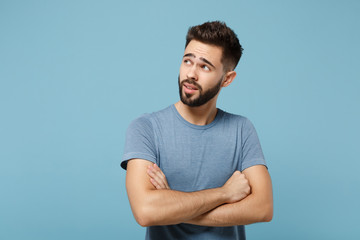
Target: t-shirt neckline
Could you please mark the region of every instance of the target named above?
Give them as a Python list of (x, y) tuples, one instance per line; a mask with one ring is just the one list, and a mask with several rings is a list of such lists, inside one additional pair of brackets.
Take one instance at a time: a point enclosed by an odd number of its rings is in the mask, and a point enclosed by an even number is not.
[(193, 124), (184, 119), (177, 110), (174, 104), (173, 105), (172, 103), (171, 108), (179, 120), (183, 123), (189, 127), (196, 129), (202, 130), (210, 128), (214, 126), (219, 120), (222, 116), (223, 115), (223, 111), (222, 110), (218, 108), (217, 110), (218, 110), (216, 115), (213, 121), (210, 123), (206, 125), (199, 125)]

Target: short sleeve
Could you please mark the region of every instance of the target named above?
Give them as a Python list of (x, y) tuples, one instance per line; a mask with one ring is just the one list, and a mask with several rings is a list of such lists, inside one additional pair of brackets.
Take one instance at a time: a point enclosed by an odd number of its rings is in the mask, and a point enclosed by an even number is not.
[(246, 119), (242, 127), (242, 158), (241, 171), (252, 166), (257, 165), (262, 165), (266, 166), (266, 164), (260, 143), (257, 133), (252, 123), (247, 119)]
[(127, 166), (127, 162), (131, 159), (138, 158), (150, 161), (156, 163), (156, 151), (154, 139), (153, 127), (150, 119), (148, 119), (145, 115), (132, 121), (127, 130), (126, 135), (125, 143), (124, 152), (121, 164), (120, 164), (122, 168), (126, 170)]

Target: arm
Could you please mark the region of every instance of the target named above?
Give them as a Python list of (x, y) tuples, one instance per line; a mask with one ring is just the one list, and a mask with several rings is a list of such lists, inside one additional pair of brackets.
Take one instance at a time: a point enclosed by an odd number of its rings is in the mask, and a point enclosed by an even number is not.
[(272, 188), (270, 176), (265, 166), (261, 165), (257, 165), (249, 168), (243, 171), (249, 181), (251, 188), (251, 192), (249, 196), (238, 202), (220, 206), (187, 222), (192, 224), (208, 226), (223, 226), (244, 225), (259, 222), (267, 222), (271, 221), (273, 214), (273, 205)]
[[(249, 181), (251, 187), (251, 191), (250, 195), (240, 201), (222, 205), (199, 216), (185, 222), (197, 225), (210, 226), (225, 226), (244, 225), (258, 222), (271, 221), (273, 213), (273, 205), (271, 179), (265, 166), (261, 165), (256, 165), (243, 171)], [(151, 180), (158, 190), (167, 187), (166, 177), (157, 166), (154, 173), (149, 174)]]
[(234, 173), (224, 185), (220, 188), (209, 189), (196, 192), (181, 192), (168, 189), (157, 190), (151, 183), (147, 174), (148, 166), (153, 165), (149, 161), (138, 159), (133, 159), (128, 162), (126, 178), (126, 187), (131, 207), (136, 220), (141, 226), (164, 225), (176, 224), (188, 221), (197, 217), (225, 203), (233, 203), (239, 201), (248, 195), (250, 189), (245, 176), (238, 171)]

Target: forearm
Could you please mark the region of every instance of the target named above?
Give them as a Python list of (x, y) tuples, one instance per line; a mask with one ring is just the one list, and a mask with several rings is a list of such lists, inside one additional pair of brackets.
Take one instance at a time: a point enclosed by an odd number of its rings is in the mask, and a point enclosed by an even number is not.
[(218, 207), (212, 210), (190, 220), (185, 222), (192, 224), (206, 226), (223, 226), (245, 225), (254, 223), (259, 222), (267, 222), (272, 219), (273, 211), (272, 201), (262, 201), (250, 194), (248, 197), (239, 202), (229, 204), (225, 204)]
[(238, 201), (238, 198), (242, 196), (241, 192), (235, 195), (236, 191), (229, 191), (227, 187), (216, 188), (193, 192), (183, 192), (167, 189), (158, 190), (152, 185), (146, 172), (150, 170), (152, 165), (150, 162), (136, 158), (128, 163), (126, 179), (126, 187), (132, 211), (136, 220), (141, 226), (164, 225), (169, 225), (184, 222), (194, 218), (211, 210), (222, 204)]
[(249, 180), (252, 190), (250, 195), (240, 201), (234, 203), (222, 205), (187, 222), (192, 224), (208, 226), (222, 226), (245, 225), (257, 222), (266, 222), (271, 220), (273, 215), (273, 201), (271, 180), (267, 170), (264, 166), (254, 166), (243, 171), (246, 176)]
[(143, 199), (136, 202), (132, 201), (132, 206), (135, 217), (139, 224), (143, 226), (162, 225), (170, 225), (188, 221), (197, 217), (209, 211), (226, 202), (226, 197), (221, 188), (216, 188), (214, 189), (209, 189), (201, 191), (188, 193), (171, 190), (151, 190), (147, 191), (146, 195)]
[(181, 192), (173, 190), (160, 188), (156, 189), (149, 179), (146, 171), (155, 182), (163, 182), (155, 180), (157, 175), (161, 170), (156, 165), (140, 159), (129, 161), (128, 165), (126, 179), (126, 186), (131, 207), (136, 220), (141, 226), (164, 225), (169, 225), (176, 224), (188, 221), (208, 212), (222, 204), (238, 202), (249, 194), (250, 188), (245, 175), (236, 170), (222, 187), (192, 192)]

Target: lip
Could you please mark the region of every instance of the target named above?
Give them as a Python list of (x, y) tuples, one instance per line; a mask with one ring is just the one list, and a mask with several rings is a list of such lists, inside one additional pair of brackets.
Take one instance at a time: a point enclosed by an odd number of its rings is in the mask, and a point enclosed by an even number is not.
[(188, 90), (198, 90), (198, 88), (197, 87), (193, 85), (188, 83), (186, 83), (182, 84), (186, 87), (184, 88), (192, 88), (190, 89)]
[(193, 85), (188, 83), (184, 83), (183, 86), (184, 86), (183, 90), (184, 88), (185, 93), (190, 94), (196, 93), (195, 92), (199, 89), (197, 88)]

